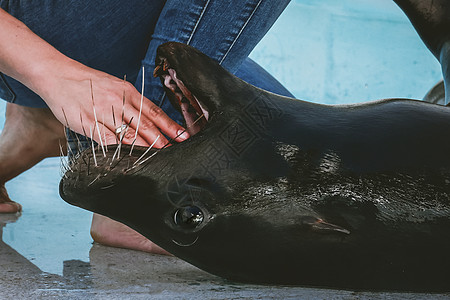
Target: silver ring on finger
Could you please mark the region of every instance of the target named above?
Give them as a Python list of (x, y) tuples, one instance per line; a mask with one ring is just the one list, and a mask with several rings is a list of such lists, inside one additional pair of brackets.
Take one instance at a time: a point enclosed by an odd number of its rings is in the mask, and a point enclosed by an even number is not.
[(128, 129), (128, 125), (124, 124), (122, 124), (122, 125), (116, 128), (115, 130), (115, 134), (118, 135), (122, 133), (122, 132), (127, 130)]

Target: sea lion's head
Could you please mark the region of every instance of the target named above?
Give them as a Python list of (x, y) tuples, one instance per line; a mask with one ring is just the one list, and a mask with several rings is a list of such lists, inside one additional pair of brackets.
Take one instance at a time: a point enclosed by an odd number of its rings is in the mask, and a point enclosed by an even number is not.
[[(315, 231), (336, 232), (340, 235), (348, 235), (347, 230), (325, 222), (310, 207), (308, 199), (300, 202), (289, 180), (290, 163), (304, 164), (292, 158), (300, 151), (296, 145), (285, 145), (274, 140), (271, 125), (282, 124), (282, 111), (270, 98), (275, 96), (247, 84), (229, 73), (213, 60), (192, 47), (177, 43), (166, 43), (158, 48), (154, 75), (160, 77), (173, 105), (182, 112), (192, 138), (161, 149), (135, 148), (130, 156), (130, 145), (109, 146), (105, 157), (100, 150), (89, 149), (75, 157), (60, 184), (60, 196), (69, 203), (112, 218), (128, 225), (173, 254), (209, 272), (230, 278), (247, 281), (288, 282), (299, 279), (289, 271), (292, 258), (307, 250), (298, 246), (314, 238)], [(285, 256), (280, 259), (272, 260), (280, 252)], [(286, 235), (296, 239), (285, 239)], [(270, 275), (265, 270), (272, 270)]]

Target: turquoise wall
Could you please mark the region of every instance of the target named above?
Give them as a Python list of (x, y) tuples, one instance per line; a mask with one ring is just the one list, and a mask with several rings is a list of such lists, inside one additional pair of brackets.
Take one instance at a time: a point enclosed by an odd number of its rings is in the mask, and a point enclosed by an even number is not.
[(432, 86), (442, 77), (439, 63), (423, 44), (407, 18), (392, 0), (293, 0), (271, 30), (252, 53), (251, 57), (263, 66), (285, 85), (297, 98), (317, 102), (334, 104), (366, 101), (384, 98), (402, 97), (421, 99)]

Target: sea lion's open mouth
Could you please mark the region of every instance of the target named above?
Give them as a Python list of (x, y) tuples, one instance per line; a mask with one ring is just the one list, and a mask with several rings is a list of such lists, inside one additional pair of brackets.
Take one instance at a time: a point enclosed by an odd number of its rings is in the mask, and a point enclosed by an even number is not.
[(184, 118), (186, 129), (191, 136), (199, 132), (205, 126), (209, 119), (209, 112), (207, 107), (200, 102), (197, 98), (185, 85), (177, 76), (176, 70), (170, 66), (166, 58), (160, 58), (157, 59), (161, 62), (155, 67), (153, 74), (154, 77), (159, 77), (165, 89), (171, 91), (167, 93), (173, 106), (181, 112)]

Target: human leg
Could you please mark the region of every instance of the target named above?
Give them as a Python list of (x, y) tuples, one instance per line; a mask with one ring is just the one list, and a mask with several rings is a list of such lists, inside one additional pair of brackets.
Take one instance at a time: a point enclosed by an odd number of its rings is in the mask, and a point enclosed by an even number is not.
[(65, 145), (65, 140), (64, 129), (61, 123), (56, 119), (48, 108), (32, 108), (15, 104), (8, 103), (6, 111), (4, 128), (0, 136), (0, 213), (14, 213), (22, 209), (20, 204), (12, 201), (9, 197), (5, 187), (6, 182), (33, 166), (45, 157), (58, 156), (60, 153), (59, 145)]
[(246, 58), (243, 62), (239, 67), (235, 74), (236, 76), (253, 85), (276, 94), (293, 98), (295, 98), (284, 86), (262, 67), (250, 58)]

